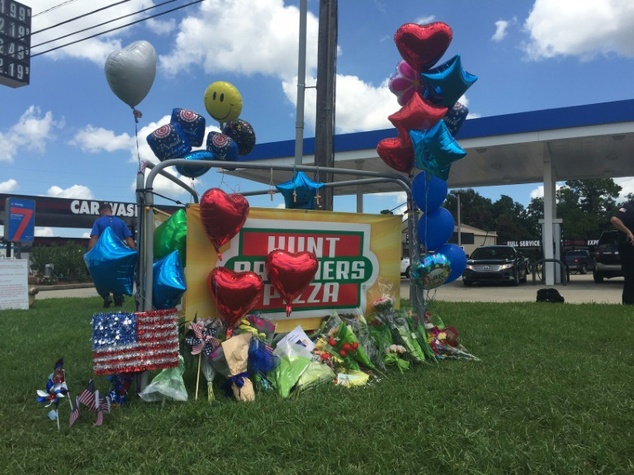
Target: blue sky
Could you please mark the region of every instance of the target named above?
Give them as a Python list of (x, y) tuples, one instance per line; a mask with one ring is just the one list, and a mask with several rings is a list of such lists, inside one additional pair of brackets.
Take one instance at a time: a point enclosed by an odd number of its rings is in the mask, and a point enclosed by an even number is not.
[[(206, 117), (208, 130), (217, 130), (217, 124), (204, 109), (203, 95), (209, 83), (227, 81), (239, 89), (244, 103), (240, 118), (252, 124), (259, 144), (295, 138), (295, 115), (299, 2), (276, 0), (207, 0), (165, 15), (52, 51), (47, 50), (190, 2), (182, 0), (59, 41), (60, 37), (160, 3), (147, 0), (131, 0), (93, 15), (84, 14), (115, 2), (99, 0), (23, 0), (33, 10), (31, 84), (20, 88), (0, 87), (0, 192), (5, 193), (134, 202), (134, 188), (138, 159), (158, 161), (147, 144), (146, 136), (168, 121), (173, 108), (187, 108)], [(394, 33), (405, 23), (445, 22), (453, 29), (453, 40), (440, 63), (459, 53), (465, 69), (480, 78), (460, 101), (477, 117), (634, 98), (634, 2), (619, 0), (347, 0), (339, 2), (336, 126), (338, 134), (393, 127), (386, 117), (401, 108), (388, 88), (388, 79), (401, 58), (394, 42)], [(157, 73), (149, 93), (137, 107), (144, 114), (138, 124), (139, 156), (136, 149), (135, 125), (130, 108), (110, 90), (103, 70), (107, 55), (140, 40), (148, 41), (158, 53)], [(192, 183), (199, 193), (216, 186), (230, 193), (262, 189), (262, 185), (230, 177), (213, 169)], [(318, 0), (308, 0), (307, 85), (314, 85), (317, 65)], [(476, 191), (495, 201), (502, 193), (525, 205), (541, 190), (540, 184), (481, 188)], [(403, 202), (402, 194), (365, 197), (365, 212), (375, 213)], [(305, 137), (314, 136), (315, 89), (306, 90)], [(189, 197), (167, 181), (155, 183), (157, 192), (185, 202)], [(284, 200), (278, 196), (272, 203), (268, 197), (250, 198), (251, 206), (281, 206)], [(355, 211), (354, 198), (336, 198), (336, 211)], [(66, 230), (37, 228), (38, 235), (76, 235)], [(618, 179), (625, 192), (634, 192), (632, 179)]]

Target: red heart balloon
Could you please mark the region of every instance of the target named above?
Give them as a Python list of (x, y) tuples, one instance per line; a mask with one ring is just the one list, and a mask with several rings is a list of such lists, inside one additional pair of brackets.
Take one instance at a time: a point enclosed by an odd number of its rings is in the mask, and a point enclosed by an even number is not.
[(382, 139), (377, 146), (377, 152), (379, 156), (387, 165), (396, 170), (408, 174), (412, 171), (414, 164), (414, 151), (410, 138), (398, 137)]
[(249, 209), (249, 203), (241, 194), (228, 194), (218, 188), (213, 188), (206, 191), (203, 195), (200, 202), (200, 210), (202, 223), (207, 236), (214, 246), (220, 260), (222, 258), (219, 249), (239, 232), (247, 218)]
[(265, 265), (270, 282), (280, 294), (286, 303), (286, 314), (288, 318), (292, 310), (292, 303), (308, 286), (313, 279), (318, 269), (318, 262), (314, 253), (304, 251), (295, 253), (291, 253), (280, 249), (269, 252), (266, 258)]
[(425, 25), (420, 25), (412, 23), (408, 23), (401, 26), (397, 31), (394, 38), (397, 48), (403, 59), (419, 73), (432, 67), (443, 55), (446, 51), (452, 39), (453, 35), (451, 28), (446, 24), (442, 22), (435, 22)]
[(212, 270), (208, 277), (208, 289), (217, 306), (219, 312), (222, 317), (227, 323), (228, 327), (231, 328), (253, 308), (261, 297), (263, 293), (264, 283), (262, 279), (258, 274), (249, 271), (243, 272), (235, 272), (229, 269), (222, 267), (217, 267)]

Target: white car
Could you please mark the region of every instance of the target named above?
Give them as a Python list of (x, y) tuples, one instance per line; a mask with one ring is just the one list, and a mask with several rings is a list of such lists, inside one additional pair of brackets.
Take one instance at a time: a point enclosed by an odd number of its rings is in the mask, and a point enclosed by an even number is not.
[(401, 261), (400, 270), (401, 276), (403, 276), (407, 278), (409, 278), (410, 270), (410, 260), (409, 256), (404, 256)]

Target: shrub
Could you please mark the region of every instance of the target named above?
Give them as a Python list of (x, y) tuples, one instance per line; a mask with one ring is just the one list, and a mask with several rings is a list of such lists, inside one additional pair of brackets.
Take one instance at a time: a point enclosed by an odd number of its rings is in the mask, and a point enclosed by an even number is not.
[(55, 244), (48, 246), (41, 245), (33, 246), (30, 253), (31, 269), (37, 273), (40, 279), (44, 276), (46, 264), (53, 264), (54, 268), (54, 275), (52, 280), (75, 281), (81, 282), (89, 280), (89, 274), (83, 258), (86, 248), (77, 243), (67, 242), (62, 245)]

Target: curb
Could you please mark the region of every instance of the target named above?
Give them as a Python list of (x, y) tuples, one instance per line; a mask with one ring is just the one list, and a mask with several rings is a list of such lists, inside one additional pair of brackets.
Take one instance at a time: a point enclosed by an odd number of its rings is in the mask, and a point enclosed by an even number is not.
[(94, 283), (77, 283), (75, 284), (61, 284), (41, 286), (34, 286), (38, 291), (59, 290), (67, 290), (72, 289), (89, 288), (94, 287)]

